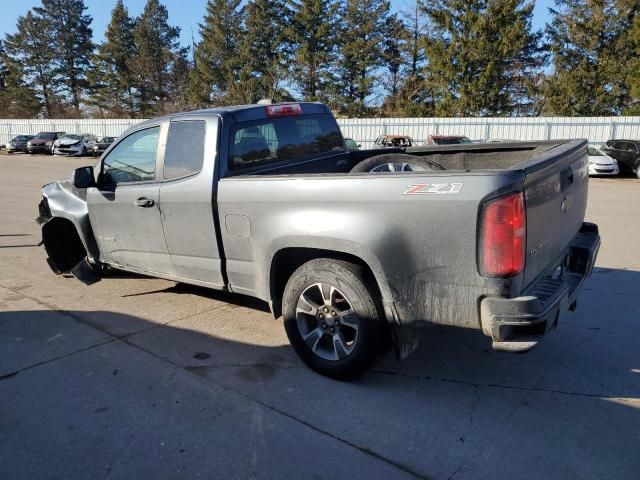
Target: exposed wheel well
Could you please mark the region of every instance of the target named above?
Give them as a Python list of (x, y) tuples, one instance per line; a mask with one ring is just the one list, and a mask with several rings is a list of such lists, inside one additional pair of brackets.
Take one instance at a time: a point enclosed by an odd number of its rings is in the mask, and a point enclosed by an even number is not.
[(67, 219), (55, 217), (44, 224), (42, 228), (43, 241), (45, 249), (49, 258), (49, 263), (51, 267), (59, 273), (68, 272), (84, 258), (88, 254), (73, 223)]
[(270, 272), (270, 292), (271, 296), (273, 313), (278, 318), (282, 313), (281, 304), (284, 291), (287, 282), (295, 270), (308, 261), (318, 258), (330, 258), (347, 261), (356, 264), (361, 265), (365, 270), (366, 275), (370, 277), (371, 283), (377, 290), (376, 295), (381, 299), (380, 288), (372, 271), (368, 264), (363, 260), (357, 256), (345, 253), (322, 249), (293, 247), (280, 250), (274, 255), (271, 265)]

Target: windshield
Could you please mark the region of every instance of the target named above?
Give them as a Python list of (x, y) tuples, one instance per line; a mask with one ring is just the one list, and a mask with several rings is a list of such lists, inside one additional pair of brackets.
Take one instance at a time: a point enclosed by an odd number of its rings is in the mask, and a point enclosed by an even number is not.
[(447, 137), (443, 138), (435, 139), (435, 143), (439, 145), (444, 145), (465, 144), (471, 144), (472, 142), (469, 138), (465, 137)]
[(100, 143), (112, 143), (114, 141), (114, 137), (103, 137), (100, 141)]
[(80, 135), (68, 134), (66, 135), (64, 135), (60, 140), (70, 139), (71, 140), (81, 140), (81, 136)]
[(12, 140), (17, 141), (27, 141), (34, 137), (31, 136), (21, 135), (17, 136)]
[(604, 154), (597, 149), (593, 147), (589, 147), (588, 150), (588, 155), (591, 156), (604, 156)]
[(37, 138), (49, 140), (57, 138), (55, 133), (49, 133), (45, 132), (43, 133), (39, 133)]

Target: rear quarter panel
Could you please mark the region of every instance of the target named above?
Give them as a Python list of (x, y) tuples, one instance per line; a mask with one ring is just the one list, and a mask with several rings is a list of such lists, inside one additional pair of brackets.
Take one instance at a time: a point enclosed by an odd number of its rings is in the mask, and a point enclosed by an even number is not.
[[(477, 273), (476, 248), (478, 205), (489, 195), (520, 188), (523, 178), (518, 172), (496, 174), (474, 172), (458, 174), (415, 174), (273, 176), (233, 177), (219, 181), (218, 201), (227, 266), (227, 273), (231, 289), (269, 300), (269, 278), (272, 259), (280, 249), (290, 247), (322, 248), (355, 255), (367, 262), (376, 276), (384, 301), (393, 305), (402, 324), (422, 320), (478, 328), (477, 301), (479, 294), (496, 292), (500, 283), (482, 277)], [(414, 184), (442, 184), (461, 183), (460, 192), (452, 194), (407, 194)]]

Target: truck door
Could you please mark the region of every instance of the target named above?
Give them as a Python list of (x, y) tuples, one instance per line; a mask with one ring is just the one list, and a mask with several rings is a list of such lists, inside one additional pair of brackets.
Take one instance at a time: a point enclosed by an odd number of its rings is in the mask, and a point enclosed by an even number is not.
[(160, 188), (160, 205), (163, 227), (174, 275), (205, 286), (218, 287), (224, 286), (221, 257), (218, 246), (218, 234), (216, 230), (216, 212), (213, 207), (217, 182), (217, 177), (215, 165), (217, 148), (217, 137), (219, 118), (210, 116), (200, 117), (189, 114), (188, 118), (182, 117), (174, 119), (170, 122), (165, 151), (162, 172), (163, 183)]
[(102, 161), (97, 187), (87, 189), (87, 199), (90, 221), (100, 248), (102, 261), (151, 272), (166, 273), (170, 272), (171, 266), (161, 222), (159, 206), (159, 195), (160, 185), (157, 165), (158, 147), (161, 130), (160, 124), (133, 132), (119, 142)]

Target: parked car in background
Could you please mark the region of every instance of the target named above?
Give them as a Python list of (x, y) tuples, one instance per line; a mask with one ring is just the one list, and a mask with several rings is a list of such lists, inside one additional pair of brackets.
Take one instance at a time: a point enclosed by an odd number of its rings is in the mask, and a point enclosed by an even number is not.
[(640, 178), (640, 140), (608, 140), (601, 148), (602, 152), (603, 152), (614, 159), (617, 160), (620, 172), (633, 173), (636, 177)]
[(81, 156), (86, 156), (91, 151), (92, 151), (98, 140), (96, 136), (92, 134), (65, 134), (54, 142), (54, 154), (58, 155)]
[(617, 161), (601, 151), (597, 148), (589, 145), (588, 150), (589, 167), (588, 171), (589, 175), (619, 175), (619, 169)]
[(402, 135), (379, 135), (374, 142), (375, 147), (410, 147), (414, 145), (414, 141), (411, 137)]
[(116, 137), (106, 136), (99, 139), (92, 149), (90, 153), (94, 156), (99, 156), (115, 141)]
[(434, 135), (430, 135), (424, 145), (442, 145), (465, 144), (469, 144), (474, 143), (468, 137), (464, 136), (452, 136)]
[(62, 136), (66, 132), (39, 132), (33, 139), (27, 142), (27, 151), (31, 154), (40, 153), (53, 154), (53, 145), (56, 140)]
[(346, 138), (344, 139), (347, 150), (351, 150), (351, 151), (360, 149), (360, 144), (357, 144), (353, 139), (349, 138)]
[(34, 135), (17, 135), (6, 144), (7, 153), (22, 152), (27, 152), (27, 143), (34, 138)]

